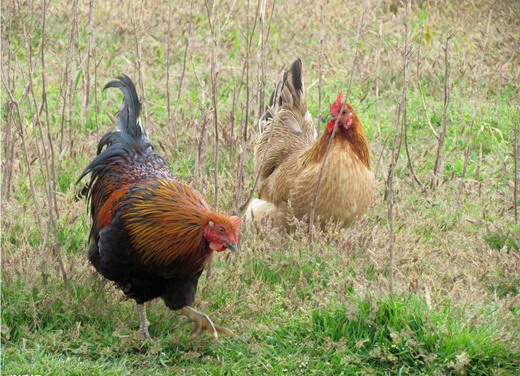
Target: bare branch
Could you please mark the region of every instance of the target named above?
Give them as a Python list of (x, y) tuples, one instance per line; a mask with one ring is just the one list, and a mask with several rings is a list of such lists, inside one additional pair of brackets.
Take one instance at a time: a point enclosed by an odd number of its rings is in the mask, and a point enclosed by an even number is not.
[[(170, 88), (170, 78), (171, 56), (171, 42), (173, 37), (171, 27), (173, 16), (177, 10), (172, 8), (172, 4), (170, 1), (168, 4), (168, 17), (167, 32), (166, 36), (167, 40), (167, 46), (166, 69), (166, 92), (167, 102), (168, 126), (171, 126), (172, 120), (171, 111)], [(176, 150), (177, 148), (177, 129), (176, 125), (173, 131), (174, 135), (174, 144)], [(182, 80), (184, 76), (184, 72), (186, 63), (187, 45), (186, 48), (183, 66), (183, 70), (181, 80), (181, 87), (182, 85)], [(177, 103), (179, 102), (181, 89), (179, 88)]]
[(395, 169), (400, 154), (401, 142), (398, 143), (398, 138), (401, 138), (400, 134), (402, 133), (399, 129), (399, 119), (401, 112), (401, 105), (403, 101), (405, 93), (403, 90), (401, 101), (396, 111), (396, 116), (394, 120), (394, 130), (393, 139), (391, 147), (391, 159), (388, 172), (388, 176), (386, 181), (385, 198), (387, 202), (388, 208), (387, 212), (389, 229), (389, 274), (388, 278), (389, 286), (389, 291), (392, 297), (394, 294), (394, 254), (395, 242), (394, 219), (394, 185), (393, 187)]
[[(132, 20), (134, 35), (134, 40), (136, 55), (136, 68), (138, 72), (140, 88), (141, 90), (141, 97), (143, 102), (146, 103), (146, 96), (144, 82), (144, 67), (142, 63), (142, 55), (141, 44), (139, 40), (139, 36), (140, 30), (138, 30), (138, 22), (136, 18), (136, 12), (134, 6), (135, 2), (131, 1), (132, 15)], [(147, 106), (143, 106), (144, 108), (143, 118), (145, 123), (147, 119)], [(142, 15), (142, 12), (139, 13)]]
[[(243, 118), (242, 138), (241, 145), (241, 150), (245, 152), (245, 146), (248, 140), (249, 109), (250, 99), (249, 77), (250, 73), (250, 62), (252, 39), (256, 29), (260, 8), (260, 0), (258, 1), (254, 21), (251, 30), (249, 24), (249, 17), (247, 20), (247, 28), (246, 41), (247, 45), (246, 52), (246, 58), (244, 64), (244, 68), (246, 80), (246, 101), (244, 107), (245, 115)], [(258, 183), (260, 171), (258, 171), (252, 188), (251, 189), (246, 200), (239, 208), (240, 215), (242, 215), (252, 199)], [(238, 197), (241, 193), (242, 181), (244, 173), (243, 172), (243, 168), (245, 159), (241, 158), (239, 166), (239, 175), (241, 178), (238, 186), (236, 199), (238, 203)]]
[(489, 12), (487, 26), (482, 49), (481, 57), (479, 61), (475, 67), (475, 77), (478, 77), (475, 92), (474, 98), (473, 113), (467, 137), (467, 144), (464, 153), (464, 162), (462, 174), (461, 178), (460, 178), (458, 195), (459, 197), (459, 209), (461, 201), (460, 198), (462, 194), (464, 187), (465, 176), (466, 176), (470, 153), (473, 129), (478, 110), (478, 105), (479, 101), (476, 99), (479, 97), (481, 89), (479, 89), (484, 79), (484, 77), (481, 73), (483, 69), (484, 61), (488, 44), (488, 42), (490, 27), (492, 12)]
[(414, 170), (408, 143), (407, 109), (407, 82), (408, 60), (409, 54), (411, 53), (410, 48), (410, 29), (409, 24), (410, 20), (411, 6), (410, 0), (408, 0), (406, 5), (405, 28), (405, 43), (403, 55), (404, 60), (403, 67), (402, 100), (401, 100), (403, 108), (402, 113), (402, 120), (404, 132), (404, 140), (405, 148), (407, 156), (408, 164), (409, 168), (415, 182), (423, 189), (423, 185), (417, 176)]
[(193, 29), (191, 21), (191, 16), (190, 18), (189, 27), (185, 42), (185, 49), (184, 53), (182, 70), (180, 79), (179, 83), (179, 87), (177, 95), (177, 105), (179, 104), (182, 91), (183, 82), (185, 74), (186, 67), (187, 55), (189, 50), (190, 40), (192, 35)]
[[(214, 161), (213, 159), (214, 167), (214, 207), (218, 207), (218, 184), (219, 146), (218, 123), (218, 102), (217, 98), (218, 94), (218, 68), (217, 70), (218, 48), (219, 41), (214, 27), (216, 22), (218, 22), (218, 15), (212, 15), (212, 11), (213, 7), (210, 7), (208, 0), (205, 0), (205, 4), (207, 12), (208, 22), (210, 29), (212, 41), (211, 64), (210, 84), (213, 110), (214, 138)], [(211, 274), (209, 270), (207, 274)]]
[(89, 0), (89, 22), (87, 44), (86, 61), (85, 68), (86, 66), (85, 79), (85, 94), (83, 106), (83, 121), (86, 121), (89, 110), (90, 104), (90, 79), (91, 81), (90, 72), (90, 61), (92, 54), (93, 34), (94, 20), (95, 0)]
[(316, 125), (316, 134), (319, 134), (321, 122), (322, 98), (323, 73), (323, 45), (325, 35), (324, 20), (324, 5), (322, 2), (320, 5), (320, 23), (321, 27), (319, 44), (318, 69), (319, 78), (318, 83), (318, 111)]
[[(519, 179), (519, 171), (520, 149), (520, 140), (518, 126), (518, 122), (516, 120), (514, 130), (513, 145), (514, 167), (514, 180), (513, 197), (514, 217), (515, 223), (518, 223), (518, 201)], [(520, 108), (517, 108), (517, 111), (520, 110)]]
[(445, 52), (445, 70), (444, 93), (444, 107), (441, 131), (439, 139), (437, 153), (434, 170), (434, 175), (437, 179), (442, 174), (443, 170), (443, 161), (444, 147), (447, 128), (447, 115), (450, 101), (449, 60), (449, 41), (453, 38), (454, 34), (452, 32), (446, 39), (444, 50)]
[[(70, 104), (73, 90), (73, 81), (69, 79), (71, 72), (71, 65), (73, 57), (73, 52), (75, 33), (75, 25), (77, 22), (77, 10), (78, 0), (73, 0), (71, 14), (71, 24), (69, 36), (69, 42), (67, 52), (67, 56), (65, 60), (65, 67), (63, 75), (63, 80), (61, 92), (62, 92), (63, 102), (61, 116), (61, 124), (60, 141), (59, 148), (61, 152), (63, 148), (65, 130), (64, 128), (65, 124), (65, 112), (67, 105), (67, 99)], [(72, 144), (72, 133), (69, 126), (69, 144)]]
[(419, 79), (418, 78), (417, 84), (419, 91), (421, 95), (421, 100), (426, 116), (427, 122), (432, 132), (437, 140), (441, 139), (439, 135), (436, 131), (431, 122), (429, 112), (426, 104), (425, 95), (422, 89)]
[(377, 127), (376, 129), (379, 140), (381, 141), (381, 122), (380, 99), (380, 92), (381, 70), (381, 50), (383, 45), (382, 40), (382, 22), (379, 23), (378, 40), (378, 44), (376, 52), (376, 84), (375, 93), (376, 121)]

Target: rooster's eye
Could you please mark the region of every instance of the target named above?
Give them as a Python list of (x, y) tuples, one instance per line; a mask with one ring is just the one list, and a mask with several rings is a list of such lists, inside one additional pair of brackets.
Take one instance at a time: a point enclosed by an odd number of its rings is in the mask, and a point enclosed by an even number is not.
[(221, 233), (224, 233), (225, 231), (223, 227), (220, 227), (218, 231)]

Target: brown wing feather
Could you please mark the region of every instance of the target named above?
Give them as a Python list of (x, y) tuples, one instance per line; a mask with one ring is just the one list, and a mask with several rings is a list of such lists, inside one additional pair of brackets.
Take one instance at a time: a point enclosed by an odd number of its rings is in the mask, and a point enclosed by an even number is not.
[(203, 237), (203, 229), (210, 219), (212, 213), (210, 208), (202, 196), (183, 183), (166, 179), (160, 180), (144, 180), (135, 185), (129, 193), (122, 208), (122, 218), (125, 230), (129, 233), (134, 251), (148, 268), (168, 269), (168, 273), (193, 273), (202, 269), (206, 264), (211, 253)]

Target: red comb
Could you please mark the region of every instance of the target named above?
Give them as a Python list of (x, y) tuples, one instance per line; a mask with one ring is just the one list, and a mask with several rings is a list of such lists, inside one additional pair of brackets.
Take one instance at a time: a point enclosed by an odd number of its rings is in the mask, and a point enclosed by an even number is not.
[(337, 100), (336, 98), (336, 103), (341, 105), (343, 97), (343, 92), (340, 92), (338, 95)]
[(340, 92), (335, 102), (331, 105), (330, 110), (331, 114), (336, 115), (338, 114), (340, 110), (343, 103), (342, 101), (343, 97), (343, 92)]
[(237, 216), (231, 216), (230, 219), (232, 223), (236, 230), (238, 230), (240, 228), (241, 224), (241, 218)]

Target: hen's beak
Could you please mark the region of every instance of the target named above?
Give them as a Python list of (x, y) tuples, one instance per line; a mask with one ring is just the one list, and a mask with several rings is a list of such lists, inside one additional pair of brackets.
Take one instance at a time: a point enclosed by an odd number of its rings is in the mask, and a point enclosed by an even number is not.
[(227, 241), (225, 243), (228, 249), (234, 252), (237, 252), (238, 250), (238, 248), (236, 244), (233, 244)]

